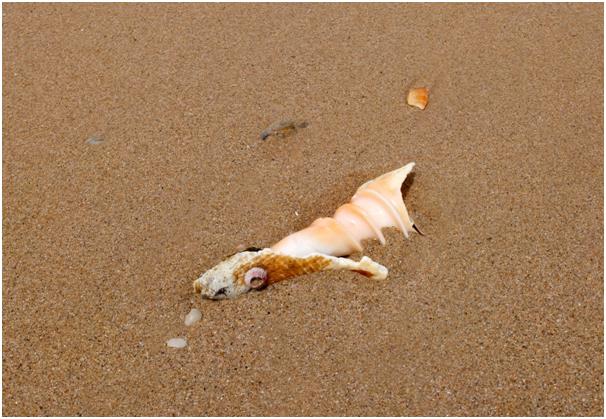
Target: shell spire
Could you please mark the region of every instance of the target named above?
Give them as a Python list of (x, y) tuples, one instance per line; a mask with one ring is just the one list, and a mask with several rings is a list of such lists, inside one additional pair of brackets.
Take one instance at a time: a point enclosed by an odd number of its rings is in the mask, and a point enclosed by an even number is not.
[(346, 256), (362, 250), (362, 241), (366, 239), (376, 239), (385, 245), (385, 239), (381, 231), (382, 228), (395, 227), (402, 231), (406, 237), (416, 228), (405, 206), (400, 189), (403, 182), (416, 164), (412, 162), (400, 168), (369, 181), (360, 186), (349, 203), (340, 206), (331, 218), (318, 218), (308, 227), (286, 237), (271, 247), (274, 252), (295, 257), (303, 257), (316, 253), (334, 256)]

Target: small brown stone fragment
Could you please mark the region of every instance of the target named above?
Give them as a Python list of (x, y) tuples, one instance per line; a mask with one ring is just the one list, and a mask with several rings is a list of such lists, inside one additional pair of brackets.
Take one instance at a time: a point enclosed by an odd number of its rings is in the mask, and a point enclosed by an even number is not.
[(264, 140), (271, 136), (274, 136), (283, 138), (293, 134), (299, 129), (307, 127), (308, 123), (305, 121), (297, 121), (289, 119), (279, 121), (271, 125), (261, 133), (260, 138)]

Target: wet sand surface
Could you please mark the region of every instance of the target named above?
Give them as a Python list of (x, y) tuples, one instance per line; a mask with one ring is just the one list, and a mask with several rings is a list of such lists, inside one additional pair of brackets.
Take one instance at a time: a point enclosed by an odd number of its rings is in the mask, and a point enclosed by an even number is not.
[[(565, 5), (185, 5), (3, 4), (3, 415), (603, 415), (603, 4)], [(387, 246), (368, 242), (365, 253), (391, 270), (387, 281), (377, 283), (351, 272), (325, 272), (295, 279), (233, 301), (202, 301), (193, 294), (192, 281), (240, 245), (266, 247), (321, 216), (328, 216), (365, 181), (412, 161), (418, 163), (404, 198), (411, 214), (426, 235), (405, 240), (396, 230), (385, 230)], [(289, 136), (259, 139), (263, 129), (287, 117), (309, 123)], [(430, 87), (429, 106), (423, 111), (405, 105), (409, 87)], [(193, 306), (202, 310), (203, 320), (188, 328), (182, 321)], [(189, 342), (185, 349), (167, 348), (166, 340), (181, 335)]]

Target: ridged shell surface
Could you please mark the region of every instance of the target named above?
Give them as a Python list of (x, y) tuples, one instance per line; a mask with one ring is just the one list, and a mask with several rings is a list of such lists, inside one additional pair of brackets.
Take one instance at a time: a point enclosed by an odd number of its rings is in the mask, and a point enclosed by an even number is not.
[(402, 184), (414, 166), (413, 162), (403, 167), (383, 175), (364, 184), (357, 190), (350, 202), (339, 207), (331, 218), (320, 218), (316, 220), (308, 227), (286, 237), (271, 247), (275, 252), (296, 257), (303, 257), (310, 254), (317, 253), (335, 256), (345, 256), (362, 250), (362, 240), (374, 238), (385, 244), (385, 239), (380, 229), (387, 227), (395, 227), (401, 230), (407, 238), (413, 227), (413, 221), (410, 217), (403, 201), (400, 189)]

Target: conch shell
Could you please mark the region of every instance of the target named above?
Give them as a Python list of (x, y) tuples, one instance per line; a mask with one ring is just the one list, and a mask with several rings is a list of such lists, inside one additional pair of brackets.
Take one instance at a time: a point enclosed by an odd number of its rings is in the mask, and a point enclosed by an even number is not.
[(366, 239), (378, 239), (383, 245), (386, 241), (380, 229), (387, 227), (395, 227), (402, 231), (407, 238), (414, 229), (420, 233), (407, 211), (400, 190), (402, 183), (414, 167), (414, 163), (410, 163), (405, 166), (367, 182), (358, 188), (350, 202), (339, 207), (331, 218), (319, 218), (308, 227), (286, 237), (269, 248), (263, 249), (251, 248), (233, 255), (206, 272), (194, 282), (194, 289), (204, 297), (213, 299), (234, 298), (252, 289), (260, 290), (273, 283), (297, 276), (325, 270), (351, 270), (362, 274), (372, 279), (385, 279), (388, 272), (386, 268), (365, 256), (358, 262), (344, 257), (362, 251), (362, 241)]

